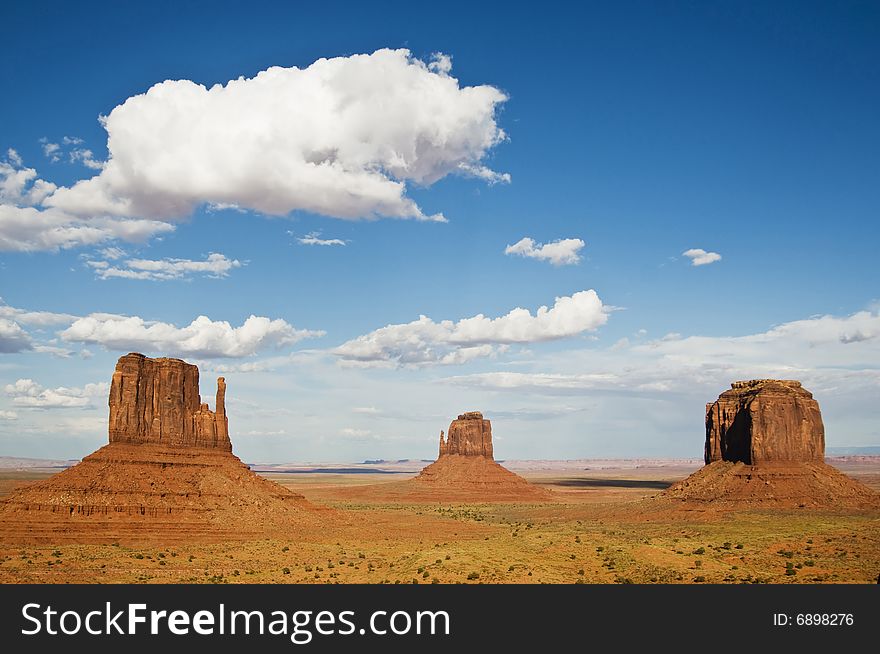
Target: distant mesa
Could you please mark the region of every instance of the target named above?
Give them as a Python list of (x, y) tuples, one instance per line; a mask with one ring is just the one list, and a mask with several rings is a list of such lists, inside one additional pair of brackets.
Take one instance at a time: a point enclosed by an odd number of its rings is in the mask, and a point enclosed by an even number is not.
[(756, 379), (736, 382), (714, 402), (706, 405), (705, 466), (660, 494), (657, 499), (682, 501), (687, 506), (719, 507), (728, 506), (783, 507), (872, 508), (880, 505), (880, 496), (866, 486), (852, 479), (824, 462), (825, 448), (825, 432), (818, 401), (796, 380)]
[(89, 543), (122, 542), (133, 543), (239, 539), (276, 532), (285, 532), (294, 527), (319, 525), (332, 513), (309, 503), (303, 497), (250, 471), (232, 452), (225, 406), (226, 380), (219, 378), (214, 412), (199, 397), (199, 368), (176, 358), (149, 358), (134, 352), (120, 358), (113, 375), (109, 400), (109, 443), (70, 468), (47, 479), (13, 492), (0, 505), (0, 540), (6, 542)]
[(438, 460), (424, 468), (417, 477), (402, 483), (414, 494), (441, 499), (487, 501), (545, 501), (552, 498), (550, 491), (532, 484), (494, 461), (491, 423), (479, 412), (466, 412), (453, 420), (445, 434), (441, 430)]

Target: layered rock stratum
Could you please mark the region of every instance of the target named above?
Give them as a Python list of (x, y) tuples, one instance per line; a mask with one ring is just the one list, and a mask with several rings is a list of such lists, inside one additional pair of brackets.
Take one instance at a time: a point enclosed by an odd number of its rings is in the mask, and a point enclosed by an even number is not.
[(14, 491), (0, 505), (0, 540), (7, 542), (85, 542), (162, 542), (239, 539), (289, 530), (294, 527), (320, 524), (319, 508), (284, 487), (255, 474), (232, 453), (225, 407), (226, 380), (219, 378), (214, 412), (200, 399), (198, 368), (181, 360), (166, 358), (153, 359), (134, 353), (120, 357), (113, 375), (109, 400), (109, 443), (68, 469), (45, 480)]

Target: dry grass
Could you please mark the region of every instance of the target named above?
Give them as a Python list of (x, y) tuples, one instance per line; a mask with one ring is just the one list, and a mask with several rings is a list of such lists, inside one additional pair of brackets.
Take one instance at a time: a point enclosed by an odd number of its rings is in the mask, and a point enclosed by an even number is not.
[[(451, 504), (368, 501), (369, 494), (360, 493), (357, 502), (347, 498), (346, 488), (384, 481), (357, 475), (278, 475), (273, 478), (315, 502), (334, 506), (345, 519), (326, 524), (326, 528), (291, 534), (291, 538), (229, 543), (133, 547), (114, 545), (21, 546), (0, 544), (0, 583), (19, 582), (346, 583), (870, 583), (880, 574), (880, 515), (876, 512), (838, 512), (802, 510), (731, 513), (714, 522), (672, 518), (659, 522), (629, 522), (620, 508), (683, 476), (686, 471), (659, 468), (634, 470), (572, 471), (528, 476), (555, 491), (556, 502), (529, 504)], [(875, 464), (846, 470), (876, 488), (880, 480)], [(27, 479), (0, 478), (0, 493)]]

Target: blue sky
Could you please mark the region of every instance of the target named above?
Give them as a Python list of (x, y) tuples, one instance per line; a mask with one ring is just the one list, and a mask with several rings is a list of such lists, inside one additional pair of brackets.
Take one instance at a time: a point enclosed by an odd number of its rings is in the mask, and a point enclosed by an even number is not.
[[(248, 2), (3, 6), (0, 24), (5, 56), (0, 113), (0, 327), (0, 455), (80, 457), (106, 440), (106, 385), (118, 355), (138, 349), (199, 362), (204, 396), (217, 373), (227, 375), (234, 449), (249, 461), (432, 457), (437, 434), (459, 412), (481, 408), (494, 421), (499, 458), (700, 456), (703, 406), (735, 379), (774, 375), (802, 379), (824, 407), (829, 446), (876, 445), (880, 375), (879, 269), (876, 263), (880, 198), (880, 9), (873, 3), (685, 3), (545, 4), (540, 15), (498, 3), (446, 3), (442, 14), (403, 3), (318, 5)], [(567, 261), (504, 252), (526, 237), (539, 256), (541, 245), (563, 240)], [(699, 248), (722, 258), (702, 265), (682, 253)], [(543, 320), (535, 312), (558, 298), (566, 305)], [(240, 327), (251, 315), (268, 319), (244, 332), (222, 332)], [(501, 321), (454, 326), (478, 314)], [(209, 322), (181, 333), (201, 315)], [(502, 318), (518, 307), (529, 317)], [(428, 325), (406, 326), (424, 314)]]

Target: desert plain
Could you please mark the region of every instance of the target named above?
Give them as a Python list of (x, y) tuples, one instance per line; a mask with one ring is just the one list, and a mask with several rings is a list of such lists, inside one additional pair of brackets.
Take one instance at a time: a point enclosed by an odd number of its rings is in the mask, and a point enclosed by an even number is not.
[[(58, 541), (26, 545), (0, 543), (0, 583), (677, 583), (874, 583), (880, 570), (880, 512), (873, 509), (792, 508), (643, 512), (644, 502), (701, 467), (702, 460), (621, 461), (506, 461), (503, 465), (550, 492), (552, 500), (532, 503), (478, 501), (444, 502), (398, 495), (401, 482), (415, 476), (423, 462), (341, 466), (346, 472), (334, 472), (334, 466), (315, 467), (255, 466), (259, 474), (288, 488), (324, 509), (320, 523), (293, 527), (281, 537), (191, 542), (165, 536), (151, 542), (142, 534), (105, 545)], [(828, 463), (876, 491), (880, 490), (880, 456), (828, 457)], [(0, 468), (0, 496), (53, 475), (57, 468)]]

